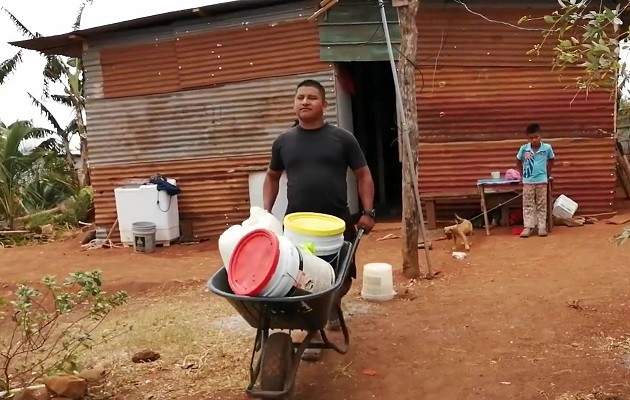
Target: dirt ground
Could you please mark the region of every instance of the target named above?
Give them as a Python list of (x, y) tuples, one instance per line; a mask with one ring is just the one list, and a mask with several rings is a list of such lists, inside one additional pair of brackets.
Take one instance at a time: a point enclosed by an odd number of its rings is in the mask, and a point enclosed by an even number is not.
[[(395, 267), (398, 296), (386, 303), (368, 303), (360, 299), (361, 276), (346, 301), (355, 309), (350, 321), (351, 349), (344, 357), (331, 352), (314, 364), (302, 363), (297, 381), (298, 399), (500, 399), (600, 399), (604, 394), (620, 396), (608, 398), (630, 399), (630, 318), (630, 243), (618, 248), (608, 240), (623, 227), (601, 223), (574, 228), (556, 227), (550, 237), (521, 239), (502, 228), (496, 228), (489, 237), (481, 229), (476, 231), (469, 256), (463, 260), (452, 259), (449, 241), (437, 241), (430, 255), (440, 278), (410, 284), (400, 273), (400, 239), (375, 241), (386, 234), (399, 232), (394, 224), (382, 224), (360, 244), (358, 256), (359, 267), (368, 262), (388, 262)], [(127, 318), (131, 319), (147, 305), (142, 298), (161, 299), (165, 302), (180, 292), (221, 304), (223, 300), (202, 292), (205, 281), (219, 266), (219, 257), (214, 243), (159, 248), (153, 255), (135, 254), (129, 249), (79, 251), (78, 237), (67, 242), (0, 250), (0, 294), (7, 294), (16, 282), (37, 280), (48, 274), (64, 275), (79, 269), (102, 269), (107, 290), (127, 290), (139, 302), (126, 308)], [(246, 399), (241, 380), (227, 390), (215, 391), (204, 390), (203, 381), (195, 386), (196, 393), (184, 392), (167, 398)], [(147, 398), (147, 388), (137, 383), (123, 397), (130, 400)], [(242, 355), (233, 361), (246, 368), (251, 345), (243, 347)], [(424, 252), (419, 255), (424, 265)]]

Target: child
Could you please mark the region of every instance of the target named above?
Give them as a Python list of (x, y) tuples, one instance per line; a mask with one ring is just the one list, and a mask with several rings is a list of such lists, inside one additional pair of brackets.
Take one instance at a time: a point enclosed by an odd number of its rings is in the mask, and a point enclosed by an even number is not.
[(526, 133), (529, 143), (522, 145), (517, 154), (517, 166), (522, 173), (523, 193), (523, 209), (524, 229), (520, 236), (525, 238), (530, 236), (533, 229), (537, 226), (539, 236), (547, 236), (547, 182), (551, 174), (555, 156), (551, 145), (541, 141), (541, 127), (537, 124), (529, 124), (526, 129)]

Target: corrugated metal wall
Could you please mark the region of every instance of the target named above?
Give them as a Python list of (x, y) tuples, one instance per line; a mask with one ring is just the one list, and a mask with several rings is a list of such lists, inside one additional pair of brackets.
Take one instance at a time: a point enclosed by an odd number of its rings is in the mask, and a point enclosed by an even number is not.
[(210, 87), (230, 83), (262, 78), (286, 76), (304, 73), (314, 73), (332, 69), (330, 64), (319, 61), (317, 24), (301, 20), (254, 24), (202, 32), (179, 34), (173, 38), (161, 38), (148, 43), (110, 47), (103, 47), (100, 51), (100, 63), (103, 79), (104, 98), (116, 98), (175, 92), (181, 90)]
[[(500, 140), (502, 141), (483, 142), (421, 143), (419, 147), (419, 179), (422, 192), (457, 191), (475, 190), (477, 179), (489, 177), (492, 171), (505, 171), (516, 166), (516, 154), (524, 140)], [(580, 212), (598, 212), (612, 208), (616, 177), (614, 152), (615, 140), (611, 137), (604, 138), (564, 138), (547, 140), (553, 146), (557, 161), (552, 172), (554, 177), (554, 192), (558, 194), (563, 193), (579, 203)], [(478, 207), (478, 201), (473, 206)]]
[[(526, 55), (527, 51), (542, 40), (541, 23), (524, 25), (527, 31), (500, 23), (487, 21), (456, 4), (438, 8), (422, 7), (418, 14), (419, 37), (417, 63), (420, 68), (416, 75), (420, 134), (423, 141), (453, 141), (507, 139), (517, 137), (528, 123), (539, 122), (548, 137), (572, 137), (577, 135), (602, 136), (599, 130), (613, 131), (613, 105), (608, 94), (604, 92), (577, 95), (573, 79), (581, 69), (566, 70), (561, 81), (558, 73), (551, 71), (551, 51), (552, 41), (548, 41), (540, 58)], [(492, 20), (515, 24), (523, 15), (542, 16), (550, 10), (536, 8), (504, 9), (475, 7), (474, 11)]]
[[(613, 201), (615, 181), (614, 144), (612, 137), (614, 104), (606, 92), (577, 95), (573, 79), (581, 70), (565, 70), (561, 80), (557, 72), (551, 71), (551, 40), (543, 50), (540, 58), (526, 55), (527, 51), (542, 40), (541, 23), (523, 25), (527, 30), (513, 27), (523, 15), (542, 16), (550, 11), (542, 8), (514, 7), (510, 9), (475, 5), (474, 11), (493, 21), (488, 21), (457, 4), (425, 6), (422, 2), (418, 17), (419, 38), (416, 76), (420, 140), (419, 153), (420, 192), (451, 192), (475, 190), (477, 179), (490, 176), (491, 171), (504, 171), (515, 166), (515, 153), (526, 140), (523, 132), (527, 124), (534, 122), (541, 124), (544, 134), (556, 148), (555, 191), (573, 197), (580, 205), (580, 212), (597, 212), (611, 210)], [(479, 208), (478, 202), (456, 202), (442, 201), (437, 207), (451, 218), (453, 209)]]
[(217, 237), (227, 226), (247, 217), (249, 208), (248, 171), (265, 170), (271, 143), (276, 136), (291, 126), (295, 116), (292, 107), (292, 97), (297, 83), (306, 77), (317, 79), (324, 84), (329, 95), (330, 105), (326, 112), (326, 119), (333, 124), (337, 122), (333, 71), (321, 73), (255, 80), (216, 88), (120, 99), (103, 99), (90, 102), (87, 114), (90, 139), (90, 162), (95, 193), (96, 223), (100, 226), (110, 226), (116, 218), (114, 188), (131, 179), (147, 179), (156, 172), (177, 179), (184, 192), (179, 196), (180, 217), (193, 220), (195, 234), (201, 238)]
[[(379, 4), (377, 0), (342, 0), (321, 17), (319, 22), (320, 60), (341, 62), (346, 61), (388, 61), (389, 57), (381, 17)], [(386, 4), (385, 8), (392, 45), (398, 46), (400, 42), (400, 28), (396, 9), (390, 4)]]
[(170, 178), (176, 179), (183, 192), (178, 196), (180, 219), (188, 219), (192, 221), (195, 235), (201, 238), (217, 237), (227, 226), (241, 221), (248, 217), (249, 205), (248, 172), (256, 170), (263, 170), (268, 162), (268, 155), (263, 154), (251, 156), (210, 158), (201, 159), (119, 165), (97, 166), (92, 169), (92, 180), (95, 190), (96, 226), (111, 226), (116, 218), (116, 208), (114, 194), (114, 189), (129, 180), (147, 179), (152, 175), (159, 172)]
[(185, 36), (177, 39), (177, 58), (180, 68), (180, 89), (194, 88), (275, 76), (285, 76), (304, 73), (312, 73), (330, 69), (329, 64), (320, 62), (318, 55), (318, 36), (317, 25), (303, 20), (268, 24), (250, 25), (203, 34)]
[(105, 48), (100, 51), (100, 60), (103, 79), (103, 87), (104, 97), (109, 98), (173, 92), (180, 89), (179, 70), (175, 43), (172, 39), (153, 43), (142, 44), (119, 48)]
[(330, 121), (336, 121), (336, 108), (334, 92), (334, 77), (332, 70), (327, 72), (262, 79), (224, 85), (220, 87), (147, 96), (138, 96), (114, 99), (104, 99), (88, 102), (89, 150), (91, 166), (110, 165), (136, 162), (193, 158), (217, 157), (230, 155), (262, 153), (267, 152), (271, 141), (291, 124), (295, 117), (292, 100), (296, 85), (303, 79), (312, 78), (319, 80), (329, 93), (330, 103), (326, 116)]
[(248, 172), (266, 169), (271, 143), (276, 136), (291, 126), (295, 117), (292, 100), (297, 82), (307, 78), (319, 79), (329, 94), (329, 107), (326, 113), (327, 120), (336, 124), (333, 65), (319, 62), (317, 24), (306, 22), (303, 3), (257, 12), (239, 13), (237, 18), (221, 18), (217, 26), (199, 23), (189, 27), (178, 23), (163, 32), (131, 33), (128, 44), (121, 33), (110, 41), (100, 40), (86, 54), (86, 88), (90, 162), (94, 187), (97, 226), (110, 226), (116, 218), (114, 188), (129, 180), (146, 179), (157, 172), (177, 179), (183, 191), (179, 197), (180, 217), (193, 220), (195, 234), (201, 238), (217, 237), (227, 226), (247, 217), (249, 208)]

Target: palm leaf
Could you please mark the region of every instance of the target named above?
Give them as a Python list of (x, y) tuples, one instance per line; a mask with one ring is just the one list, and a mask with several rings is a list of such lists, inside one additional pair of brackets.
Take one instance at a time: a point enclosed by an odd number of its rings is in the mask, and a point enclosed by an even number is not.
[(12, 57), (4, 61), (0, 65), (0, 84), (2, 84), (10, 74), (14, 72), (17, 66), (22, 60), (22, 50), (20, 50)]
[(93, 1), (94, 0), (85, 0), (80, 6), (77, 13), (75, 21), (73, 25), (73, 30), (77, 30), (81, 28), (80, 27), (84, 10), (87, 5), (91, 5)]
[(35, 150), (35, 151), (40, 150), (42, 150), (48, 152), (53, 152), (57, 154), (61, 153), (62, 149), (57, 139), (53, 137), (51, 137), (39, 143)]
[(59, 56), (51, 55), (47, 55), (46, 58), (47, 61), (43, 71), (44, 79), (44, 96), (49, 98), (50, 94), (49, 87), (50, 83), (53, 83), (61, 81), (63, 77), (69, 75), (69, 71), (63, 60)]
[(42, 113), (52, 125), (57, 132), (59, 133), (63, 131), (59, 123), (54, 116), (47, 107), (30, 93), (28, 93), (31, 100), (32, 104), (39, 108), (41, 113)]
[(25, 25), (21, 23), (17, 17), (8, 10), (2, 6), (1, 10), (5, 12), (13, 23), (16, 28), (25, 36), (26, 36), (30, 39), (37, 37), (41, 37), (42, 35), (36, 32), (33, 32), (28, 29)]
[(53, 94), (49, 97), (58, 103), (69, 107), (73, 107), (73, 104), (70, 96), (68, 95), (61, 95)]

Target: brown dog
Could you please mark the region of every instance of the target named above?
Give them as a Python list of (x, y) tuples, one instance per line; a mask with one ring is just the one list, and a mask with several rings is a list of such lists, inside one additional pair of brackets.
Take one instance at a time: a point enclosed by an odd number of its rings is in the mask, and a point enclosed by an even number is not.
[(464, 246), (465, 250), (470, 250), (470, 244), (468, 241), (467, 236), (471, 236), (474, 234), (473, 227), (472, 223), (468, 220), (460, 217), (456, 214), (455, 216), (456, 220), (456, 224), (444, 228), (444, 232), (448, 239), (453, 239), (454, 243), (453, 250), (457, 249), (457, 239), (459, 236)]

